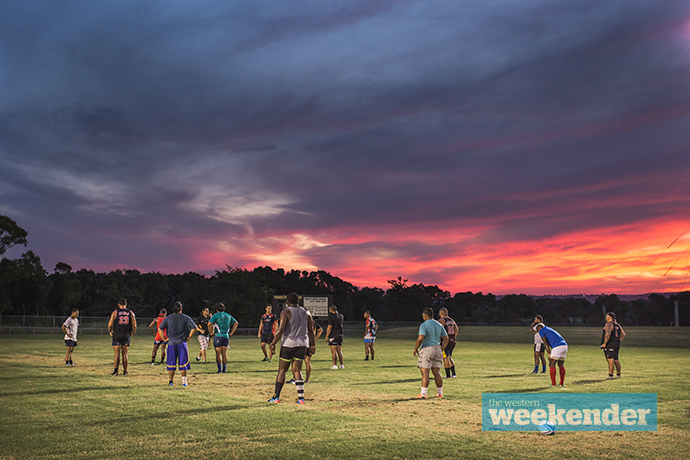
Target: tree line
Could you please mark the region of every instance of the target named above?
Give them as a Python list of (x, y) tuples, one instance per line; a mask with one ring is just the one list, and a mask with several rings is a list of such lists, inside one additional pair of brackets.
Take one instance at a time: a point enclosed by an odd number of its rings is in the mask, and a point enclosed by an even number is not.
[(623, 301), (615, 294), (599, 296), (593, 304), (583, 297), (533, 297), (522, 294), (514, 294), (498, 297), (492, 294), (461, 292), (453, 294), (434, 285), (412, 284), (402, 277), (388, 281), (388, 289), (358, 287), (325, 271), (303, 271), (261, 266), (251, 270), (228, 266), (211, 276), (190, 272), (182, 274), (142, 273), (137, 270), (114, 270), (105, 274), (86, 269), (74, 270), (64, 262), (58, 262), (51, 273), (45, 270), (38, 255), (29, 249), (15, 260), (4, 257), (5, 252), (15, 245), (27, 245), (27, 232), (9, 217), (0, 215), (0, 294), (0, 314), (66, 316), (74, 308), (78, 308), (83, 316), (108, 316), (120, 297), (128, 298), (129, 306), (141, 317), (154, 317), (161, 308), (169, 308), (174, 300), (182, 302), (188, 315), (197, 315), (205, 307), (223, 301), (242, 326), (253, 327), (274, 296), (296, 292), (302, 295), (331, 296), (346, 320), (359, 321), (366, 310), (379, 321), (419, 321), (423, 307), (447, 308), (451, 317), (461, 323), (488, 324), (530, 324), (535, 314), (540, 314), (551, 324), (598, 325), (602, 323), (605, 311), (616, 311), (620, 323), (628, 325), (667, 326), (674, 320), (674, 301), (678, 299), (685, 308), (681, 308), (681, 324), (687, 324), (690, 319), (690, 291), (672, 295), (651, 294), (645, 299)]

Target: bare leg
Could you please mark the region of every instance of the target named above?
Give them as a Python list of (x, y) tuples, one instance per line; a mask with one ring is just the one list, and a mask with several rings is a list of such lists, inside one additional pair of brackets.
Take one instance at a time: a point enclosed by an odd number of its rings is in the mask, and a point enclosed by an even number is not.
[(128, 346), (122, 346), (122, 355), (123, 371), (127, 373), (128, 365)]
[(435, 380), (436, 387), (438, 388), (442, 388), (443, 384), (442, 376), (441, 376), (440, 372), (440, 368), (432, 368), (432, 372), (434, 376)]
[(114, 371), (117, 372), (119, 368), (120, 354), (120, 346), (115, 345), (117, 346), (113, 346), (114, 352)]

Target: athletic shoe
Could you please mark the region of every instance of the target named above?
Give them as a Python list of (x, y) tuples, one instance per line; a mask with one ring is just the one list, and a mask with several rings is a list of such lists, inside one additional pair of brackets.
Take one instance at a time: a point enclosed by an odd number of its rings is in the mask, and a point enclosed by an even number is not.
[(459, 376), (455, 375), (452, 375), (451, 379), (452, 378), (456, 378)]
[(365, 357), (364, 361), (369, 361), (369, 357)]
[(70, 363), (65, 363), (65, 366), (69, 367), (70, 365)]
[(296, 401), (297, 404), (303, 404), (301, 405), (305, 404), (305, 400), (302, 398), (298, 398)]
[(118, 375), (118, 371), (116, 370), (115, 370), (109, 375), (113, 376), (117, 376)]
[(189, 385), (187, 383), (183, 383), (183, 387), (187, 387)]
[(150, 365), (153, 366), (157, 364), (155, 362), (151, 362)]
[(285, 383), (291, 384), (295, 384), (295, 380), (294, 378), (290, 380)]
[(543, 370), (542, 369), (541, 373), (545, 373), (547, 371)]
[(125, 376), (129, 374), (127, 373), (129, 372), (125, 371), (123, 372), (123, 376)]
[(344, 365), (341, 364), (340, 367), (340, 369), (344, 369)]
[(537, 374), (538, 372), (539, 371), (535, 370), (530, 373), (532, 374)]
[(173, 382), (169, 382), (169, 386), (173, 387), (171, 386), (173, 386)]
[(443, 398), (443, 395), (442, 394), (438, 394), (437, 393), (436, 398), (440, 398), (439, 399)]
[(611, 375), (609, 375), (605, 378), (608, 380), (615, 378)]
[(262, 359), (262, 362), (270, 361), (268, 357), (264, 357), (266, 358)]
[(268, 400), (269, 403), (273, 403), (276, 404), (280, 402), (280, 399), (278, 397), (274, 396)]
[(621, 378), (621, 375), (619, 374), (618, 374), (613, 378), (619, 379), (617, 378)]
[(219, 369), (216, 373), (220, 374), (221, 373), (223, 372), (220, 370)]
[(429, 398), (425, 395), (420, 394), (414, 399), (427, 399)]
[(198, 355), (196, 358), (196, 361), (200, 361), (201, 359)]
[(332, 366), (331, 370), (336, 370), (339, 368), (337, 367), (339, 366), (335, 365), (333, 366)]

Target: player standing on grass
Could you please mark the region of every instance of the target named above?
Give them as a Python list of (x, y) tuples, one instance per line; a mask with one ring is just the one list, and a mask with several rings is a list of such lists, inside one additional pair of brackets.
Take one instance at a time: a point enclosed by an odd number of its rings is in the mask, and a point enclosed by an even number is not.
[(156, 318), (149, 324), (149, 328), (153, 334), (155, 334), (153, 350), (152, 352), (151, 365), (155, 365), (155, 361), (157, 353), (159, 347), (161, 347), (161, 359), (160, 363), (163, 364), (165, 361), (166, 352), (166, 348), (165, 344), (168, 340), (164, 332), (162, 333), (160, 329), (160, 325), (163, 321), (167, 314), (167, 310), (163, 307), (159, 312), (158, 318)]
[[(312, 369), (311, 360), (313, 353), (308, 348), (307, 350), (304, 361), (306, 372), (306, 377), (304, 380), (304, 384), (309, 383)], [(323, 333), (323, 328), (312, 318), (312, 320), (315, 337), (315, 341), (319, 339)], [(294, 376), (288, 383), (295, 384)], [(307, 313), (311, 316), (311, 314), (307, 309)], [(295, 366), (296, 360), (293, 364), (293, 369)], [(294, 374), (294, 368), (293, 371)]]
[(621, 341), (626, 335), (622, 327), (617, 323), (615, 313), (609, 311), (606, 316), (606, 324), (603, 329), (602, 334), (602, 339), (600, 348), (603, 349), (605, 357), (608, 362), (608, 367), (609, 373), (607, 379), (614, 379), (613, 373), (614, 365), (616, 370), (616, 378), (621, 378), (621, 365), (619, 359), (619, 352)]
[(184, 387), (188, 387), (187, 376), (187, 371), (191, 368), (190, 363), (187, 342), (197, 331), (195, 322), (188, 316), (182, 313), (183, 305), (179, 302), (175, 302), (172, 309), (173, 314), (165, 318), (159, 327), (159, 329), (164, 331), (169, 339), (167, 347), (167, 367), (169, 374), (169, 386), (173, 386), (173, 381), (176, 368), (179, 368), (182, 378), (182, 383)]
[(210, 334), (208, 326), (208, 322), (210, 318), (210, 312), (208, 306), (202, 310), (202, 313), (196, 320), (198, 336), (198, 340), (200, 347), (200, 351), (198, 356), (196, 357), (196, 361), (200, 361), (203, 357), (203, 363), (207, 363), (206, 352), (208, 348)]
[(566, 373), (564, 365), (568, 349), (568, 346), (563, 337), (556, 331), (550, 327), (546, 327), (543, 323), (538, 323), (535, 328), (543, 340), (547, 353), (549, 353), (549, 367), (552, 386), (556, 387), (556, 363), (558, 363), (560, 379), (560, 387), (564, 387), (564, 381)]
[(295, 293), (289, 293), (288, 298), (288, 307), (281, 311), (280, 326), (271, 344), (271, 348), (275, 350), (276, 343), (282, 338), (278, 372), (273, 396), (269, 399), (269, 403), (279, 403), (281, 392), (285, 382), (285, 375), (292, 363), (292, 370), (298, 395), (297, 404), (304, 404), (304, 382), (301, 372), (302, 362), (305, 358), (308, 350), (313, 354), (315, 350), (315, 339), (312, 316), (305, 309), (299, 307), (299, 296)]
[(448, 344), (448, 334), (442, 325), (437, 321), (433, 319), (433, 310), (430, 306), (423, 309), (422, 316), (424, 320), (420, 327), (418, 337), (415, 344), (413, 355), (418, 357), (418, 363), (422, 376), (422, 381), (421, 392), (416, 399), (427, 399), (428, 388), (430, 381), (430, 371), (433, 373), (437, 390), (437, 398), (443, 398), (443, 381), (440, 372), (440, 368), (443, 364), (443, 354), (442, 350), (446, 348)]
[(131, 310), (127, 309), (127, 300), (121, 297), (118, 302), (118, 308), (111, 314), (108, 326), (109, 332), (112, 337), (112, 344), (114, 351), (114, 372), (110, 375), (117, 376), (118, 374), (120, 356), (122, 357), (123, 375), (128, 375), (128, 350), (131, 338), (136, 332), (137, 327), (135, 315)]
[(64, 338), (66, 347), (67, 347), (65, 358), (65, 366), (74, 366), (72, 359), (72, 354), (74, 349), (77, 345), (77, 334), (79, 322), (78, 319), (79, 313), (79, 309), (73, 309), (70, 316), (65, 321), (62, 326), (62, 330), (65, 334)]
[(344, 316), (337, 311), (337, 307), (332, 304), (329, 308), (328, 325), (326, 335), (326, 339), (331, 349), (333, 366), (331, 369), (338, 369), (337, 361), (340, 361), (340, 369), (344, 369), (343, 357), (342, 353), (343, 333)]
[(458, 332), (458, 328), (456, 322), (448, 316), (448, 310), (442, 307), (439, 311), (439, 322), (444, 328), (448, 336), (448, 343), (446, 347), (443, 351), (443, 356), (444, 366), (446, 374), (446, 378), (457, 378), (454, 361), (452, 358), (453, 351), (456, 345), (456, 339)]
[(260, 338), (260, 344), (264, 357), (263, 362), (267, 361), (270, 362), (273, 354), (269, 345), (273, 341), (274, 335), (274, 325), (279, 321), (277, 316), (272, 313), (272, 306), (268, 305), (265, 309), (265, 313), (261, 316), (258, 334), (258, 338)]
[(530, 327), (530, 332), (534, 334), (534, 369), (530, 374), (537, 374), (538, 372), (540, 361), (542, 365), (542, 373), (546, 373), (546, 360), (544, 354), (544, 344), (542, 339), (540, 335), (536, 329), (536, 325), (543, 322), (542, 316), (536, 315), (534, 320)]
[(374, 348), (374, 344), (378, 327), (377, 323), (371, 316), (369, 311), (364, 312), (365, 326), (365, 334), (364, 338), (365, 352), (365, 361), (369, 361), (369, 355), (371, 352), (371, 360), (374, 360), (375, 349)]
[[(216, 356), (216, 362), (218, 369), (218, 373), (225, 373), (227, 366), (227, 350), (229, 343), (229, 336), (233, 335), (238, 327), (238, 323), (235, 318), (225, 312), (226, 306), (222, 303), (218, 302), (215, 306), (216, 313), (211, 318), (208, 323), (209, 331), (214, 331), (217, 325), (218, 330), (213, 339)], [(230, 331), (231, 326), (232, 330)]]

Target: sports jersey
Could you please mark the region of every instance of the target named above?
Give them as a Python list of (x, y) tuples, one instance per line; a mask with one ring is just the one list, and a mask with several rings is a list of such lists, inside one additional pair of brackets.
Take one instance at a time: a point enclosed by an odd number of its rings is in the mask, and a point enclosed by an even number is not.
[(539, 333), (534, 333), (534, 344), (542, 344), (543, 342), (543, 341)]
[(115, 311), (116, 315), (113, 325), (112, 333), (113, 338), (125, 339), (131, 336), (132, 330), (132, 318), (134, 317), (134, 313), (130, 310), (126, 308), (119, 308)]
[(607, 343), (607, 348), (615, 348), (620, 347), (620, 343), (621, 327), (616, 321), (610, 321), (612, 322), (607, 322), (602, 331), (601, 344), (604, 344), (606, 332), (610, 332), (609, 339)]
[(455, 321), (447, 316), (443, 318), (443, 326), (447, 333), (448, 337), (449, 343), (455, 344), (456, 342), (455, 336), (457, 325)]
[(63, 340), (71, 340), (77, 342), (78, 320), (79, 319), (69, 316), (62, 325), (67, 329), (68, 333), (72, 335), (72, 337), (66, 334)]
[(278, 319), (276, 315), (272, 313), (264, 313), (261, 318), (261, 327), (262, 325), (261, 333), (265, 334), (274, 332), (274, 326)]
[(377, 324), (375, 320), (371, 317), (366, 318), (365, 327), (365, 338), (375, 338), (377, 330)]
[(286, 347), (296, 347), (309, 346), (308, 323), (308, 313), (305, 309), (298, 307), (293, 307), (289, 306), (290, 318), (284, 330), (281, 342), (281, 346)]
[(418, 335), (423, 335), (424, 337), (420, 349), (430, 346), (436, 346), (441, 344), (441, 338), (448, 335), (444, 327), (437, 321), (433, 319), (428, 319), (421, 324)]
[(155, 338), (155, 341), (159, 342), (167, 340), (167, 336), (165, 332), (161, 333), (160, 325), (162, 323), (166, 316), (162, 315), (159, 315), (156, 320), (157, 324), (157, 330)]
[(213, 315), (209, 321), (218, 326), (218, 330), (217, 337), (224, 338), (229, 338), (229, 333), (231, 326), (238, 322), (229, 314), (225, 312), (218, 312)]
[(546, 338), (551, 348), (554, 348), (563, 345), (568, 345), (563, 338), (558, 332), (553, 329), (549, 327), (544, 327), (539, 331), (539, 335), (543, 338)]
[(343, 334), (343, 328), (344, 316), (339, 313), (329, 313), (328, 321), (328, 325), (332, 327), (330, 335), (328, 338), (333, 339), (342, 338)]
[(202, 330), (203, 331), (199, 334), (209, 337), (208, 322), (210, 318), (211, 317), (205, 317), (202, 313), (195, 321), (195, 322)]
[(182, 313), (173, 313), (165, 318), (159, 328), (165, 330), (169, 340), (169, 346), (184, 343), (186, 343), (192, 329), (196, 329), (196, 325), (190, 317)]

